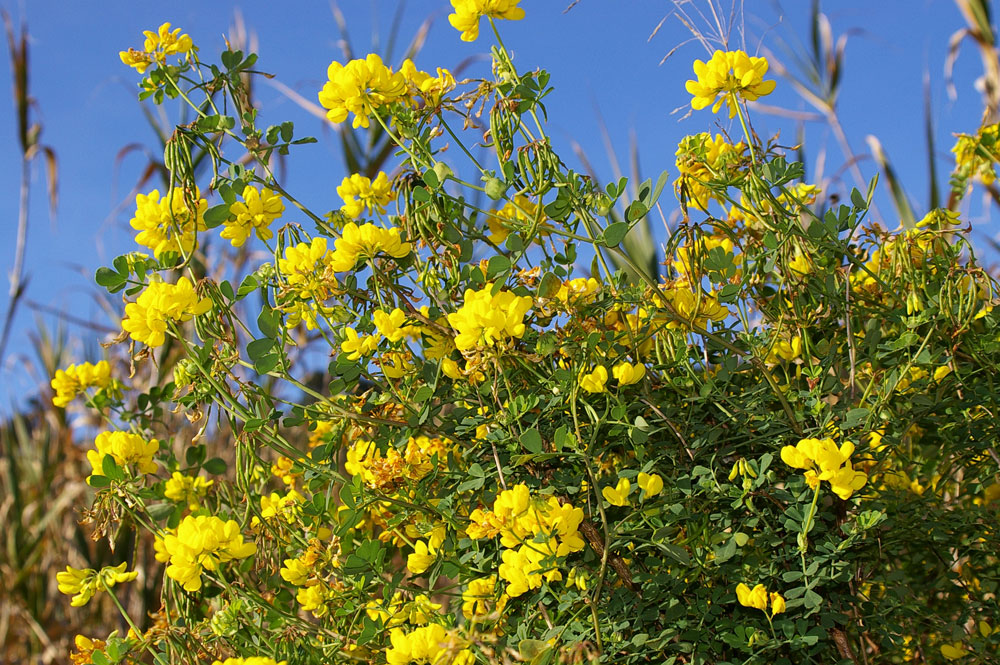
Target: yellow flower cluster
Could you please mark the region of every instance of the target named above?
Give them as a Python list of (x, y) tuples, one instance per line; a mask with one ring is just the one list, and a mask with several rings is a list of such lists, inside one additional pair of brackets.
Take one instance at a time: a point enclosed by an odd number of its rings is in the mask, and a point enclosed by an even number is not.
[(596, 279), (592, 277), (586, 278), (581, 277), (565, 281), (557, 292), (555, 298), (568, 305), (590, 304), (594, 302), (602, 287), (600, 282)]
[(696, 280), (703, 272), (701, 264), (711, 251), (719, 246), (725, 254), (734, 254), (734, 244), (728, 237), (719, 235), (701, 235), (696, 238), (693, 243), (680, 245), (676, 251), (673, 266), (684, 278)]
[(471, 620), (481, 620), (493, 613), (501, 613), (506, 605), (508, 597), (504, 594), (497, 600), (496, 588), (498, 579), (495, 574), (487, 577), (470, 580), (462, 594), (462, 612), (465, 617)]
[(385, 214), (387, 205), (393, 200), (393, 193), (386, 174), (380, 171), (374, 181), (359, 174), (353, 174), (343, 179), (341, 185), (337, 187), (337, 192), (344, 202), (341, 210), (349, 218), (356, 219), (367, 211), (368, 214)]
[(188, 53), (194, 48), (191, 38), (186, 34), (181, 34), (181, 28), (171, 29), (171, 23), (167, 22), (159, 26), (158, 31), (144, 31), (145, 40), (142, 51), (130, 48), (126, 51), (119, 52), (120, 59), (125, 64), (136, 69), (141, 75), (153, 62), (163, 64), (167, 56)]
[(525, 332), (524, 316), (532, 305), (532, 299), (527, 296), (517, 296), (512, 292), (503, 290), (493, 295), (491, 282), (478, 291), (467, 289), (464, 295), (464, 303), (457, 312), (448, 314), (447, 319), (452, 328), (456, 330), (455, 345), (461, 352), (485, 346), (493, 346), (510, 338), (520, 338)]
[[(630, 504), (628, 497), (631, 490), (631, 482), (625, 478), (619, 478), (615, 487), (606, 487), (602, 489), (602, 495), (609, 504), (616, 506), (626, 506)], [(641, 471), (637, 476), (637, 484), (644, 492), (644, 500), (659, 494), (664, 487), (662, 477), (657, 474), (648, 474)]]
[(1000, 124), (992, 124), (981, 127), (974, 136), (963, 134), (958, 135), (956, 143), (952, 149), (956, 159), (955, 174), (964, 181), (974, 177), (984, 185), (991, 185), (997, 179), (994, 165), (1000, 158), (1000, 148), (997, 144), (1000, 139)]
[(189, 254), (195, 246), (197, 232), (205, 230), (204, 214), (207, 208), (207, 200), (202, 198), (196, 189), (191, 198), (186, 197), (183, 189), (175, 188), (162, 198), (158, 190), (154, 189), (148, 194), (138, 194), (136, 198), (136, 212), (129, 224), (139, 232), (135, 238), (136, 243), (152, 250), (157, 259), (167, 252)]
[(137, 576), (137, 571), (125, 572), (127, 563), (123, 562), (117, 566), (104, 567), (99, 573), (92, 569), (77, 569), (67, 566), (66, 571), (58, 573), (56, 577), (59, 591), (64, 594), (73, 596), (70, 603), (74, 607), (84, 606), (98, 591), (106, 591), (118, 584), (134, 580)]
[[(537, 218), (541, 222), (545, 219), (544, 213), (540, 210), (540, 206), (533, 202), (527, 197), (523, 195), (517, 195), (513, 201), (509, 201), (498, 211), (490, 212), (486, 220), (490, 233), (489, 238), (494, 244), (500, 245), (505, 242), (512, 229), (528, 231)], [(551, 228), (540, 222), (538, 232), (540, 236), (551, 232)]]
[(327, 72), (328, 80), (324, 85), (318, 96), (321, 106), (328, 110), (327, 118), (337, 125), (347, 119), (349, 113), (354, 114), (353, 127), (369, 127), (369, 117), (380, 108), (405, 99), (408, 91), (405, 77), (386, 66), (378, 55), (373, 53), (362, 59), (351, 60), (345, 66), (335, 61), (330, 64)]
[(590, 372), (581, 372), (578, 377), (578, 381), (581, 388), (585, 391), (592, 394), (605, 392), (606, 383), (609, 377), (607, 369), (602, 365), (598, 365)]
[(393, 628), (390, 632), (391, 646), (386, 649), (386, 661), (388, 665), (408, 665), (415, 662), (433, 665), (474, 665), (475, 657), (471, 650), (467, 649), (465, 641), (439, 624), (432, 624), (419, 627), (408, 633), (401, 628)]
[(484, 16), (490, 19), (521, 20), (524, 16), (524, 10), (518, 6), (521, 0), (451, 0), (454, 12), (448, 16), (449, 23), (457, 30), (461, 32), (461, 40), (469, 42), (474, 41), (478, 38), (480, 19)]
[(640, 381), (646, 375), (646, 367), (641, 363), (630, 364), (626, 360), (615, 365), (612, 369), (612, 375), (618, 382), (619, 386), (631, 385)]
[(198, 591), (202, 585), (201, 575), (204, 570), (216, 571), (221, 563), (250, 556), (257, 551), (254, 543), (244, 543), (239, 525), (233, 520), (224, 521), (216, 516), (189, 516), (182, 520), (176, 530), (168, 530), (162, 538), (156, 538), (155, 545), (157, 561), (169, 563), (166, 569), (167, 576), (180, 583), (186, 591)]
[(111, 385), (110, 366), (107, 361), (101, 361), (95, 364), (87, 362), (80, 364), (71, 364), (64, 370), (57, 370), (50, 384), (56, 394), (53, 398), (53, 404), (58, 407), (65, 407), (79, 394), (92, 387), (106, 389)]
[(345, 225), (341, 237), (335, 241), (335, 249), (330, 260), (330, 265), (335, 272), (344, 272), (352, 270), (358, 261), (370, 259), (381, 253), (399, 259), (408, 256), (411, 250), (410, 243), (401, 241), (399, 228), (385, 229), (370, 223), (359, 226), (350, 221)]
[(400, 70), (409, 85), (410, 91), (410, 98), (414, 100), (418, 98), (423, 99), (425, 106), (433, 109), (439, 106), (444, 95), (453, 90), (456, 86), (455, 78), (449, 70), (437, 67), (437, 76), (433, 77), (428, 73), (417, 69), (413, 62), (408, 57), (403, 63)]
[(282, 298), (280, 308), (287, 313), (286, 326), (291, 328), (304, 321), (308, 330), (315, 330), (318, 325), (318, 317), (329, 312), (322, 304), (329, 299), (338, 285), (331, 263), (334, 252), (328, 250), (327, 239), (323, 237), (315, 237), (308, 243), (301, 242), (294, 246), (286, 247), (283, 258), (278, 259), (278, 271), (285, 280), (287, 297)]
[(724, 320), (730, 313), (728, 309), (719, 303), (715, 296), (703, 292), (699, 289), (696, 294), (687, 284), (679, 283), (672, 287), (663, 289), (663, 294), (666, 298), (671, 308), (680, 320), (672, 318), (666, 323), (667, 328), (677, 329), (706, 328), (709, 321), (719, 322)]
[(744, 51), (731, 51), (725, 52), (717, 50), (707, 63), (700, 60), (695, 61), (693, 67), (697, 80), (686, 81), (686, 90), (693, 95), (692, 108), (698, 111), (711, 105), (713, 114), (725, 103), (728, 108), (730, 118), (737, 116), (738, 96), (749, 101), (753, 101), (772, 92), (776, 85), (774, 81), (763, 81), (763, 76), (767, 73), (769, 65), (765, 58), (748, 56)]
[(784, 446), (781, 451), (781, 459), (791, 467), (805, 470), (805, 478), (810, 487), (817, 488), (824, 479), (829, 482), (834, 493), (844, 500), (849, 499), (853, 492), (861, 489), (867, 483), (867, 476), (864, 472), (854, 470), (850, 460), (855, 448), (854, 444), (848, 440), (838, 447), (832, 438), (808, 438), (800, 440), (795, 446)]
[(768, 593), (766, 589), (762, 584), (757, 584), (752, 590), (745, 583), (740, 583), (736, 589), (737, 598), (739, 603), (744, 606), (760, 610), (766, 614), (768, 614), (767, 608), (769, 601), (771, 606), (770, 617), (785, 612), (786, 606), (785, 600), (779, 593), (775, 592)]
[(207, 480), (200, 476), (188, 476), (175, 471), (165, 483), (164, 490), (164, 496), (169, 500), (187, 504), (190, 511), (195, 511), (199, 509), (201, 500), (206, 496), (209, 488), (214, 484), (214, 480)]
[(477, 509), (470, 514), (470, 525), (466, 530), (468, 537), (475, 539), (491, 537), (499, 534), (504, 548), (498, 574), (507, 584), (504, 594), (513, 598), (540, 587), (543, 579), (551, 582), (563, 579), (556, 560), (584, 548), (584, 542), (578, 528), (584, 517), (583, 510), (553, 498), (532, 497), (528, 487), (522, 483), (500, 493), (494, 502), (492, 511)]
[(371, 440), (358, 440), (348, 449), (345, 470), (352, 475), (359, 476), (367, 486), (387, 492), (407, 480), (415, 483), (434, 470), (432, 459), (436, 454), (439, 468), (447, 468), (448, 453), (454, 448), (453, 441), (444, 438), (422, 436), (410, 437), (402, 454), (395, 448), (390, 446), (384, 455)]
[(716, 134), (714, 139), (710, 133), (705, 132), (684, 137), (678, 145), (675, 162), (679, 175), (674, 184), (676, 194), (679, 199), (685, 199), (700, 210), (706, 210), (710, 200), (715, 200), (721, 203), (726, 200), (722, 195), (714, 192), (706, 183), (716, 179), (730, 179), (736, 169), (741, 165), (746, 148), (743, 142), (733, 145), (722, 134)]
[(154, 348), (163, 344), (169, 322), (185, 322), (212, 309), (212, 301), (208, 298), (198, 298), (193, 286), (187, 277), (180, 277), (177, 283), (152, 282), (139, 296), (135, 303), (128, 303), (125, 308), (126, 317), (122, 322), (122, 327), (136, 341)]
[(329, 611), (329, 602), (334, 600), (343, 589), (342, 582), (329, 579), (328, 573), (339, 568), (339, 543), (335, 539), (326, 545), (315, 537), (310, 539), (307, 549), (298, 557), (285, 559), (279, 573), (284, 580), (299, 588), (296, 595), (296, 599), (303, 609), (311, 613), (318, 618), (326, 615)]
[(137, 434), (121, 431), (106, 431), (100, 433), (95, 440), (95, 448), (86, 452), (94, 475), (101, 475), (105, 456), (110, 455), (119, 467), (125, 467), (129, 465), (135, 465), (139, 473), (145, 474), (157, 472), (157, 463), (152, 459), (159, 448), (159, 441), (155, 439), (147, 441)]
[(230, 206), (230, 218), (224, 221), (224, 228), (220, 235), (235, 247), (242, 247), (254, 232), (260, 240), (266, 241), (274, 237), (269, 225), (284, 213), (284, 204), (280, 195), (267, 188), (258, 189), (251, 185), (247, 185), (242, 192), (243, 201), (237, 201)]
[(372, 314), (373, 321), (380, 334), (392, 343), (398, 342), (407, 337), (415, 339), (419, 338), (421, 330), (418, 326), (410, 326), (406, 325), (406, 314), (401, 308), (395, 308), (390, 312), (386, 312), (382, 310), (377, 310)]
[[(283, 495), (273, 492), (266, 496), (260, 496), (261, 518), (266, 521), (277, 519), (289, 524), (296, 523), (301, 515), (301, 507), (306, 498), (294, 489), (290, 489)], [(252, 520), (252, 525), (257, 526), (261, 520), (255, 516)]]

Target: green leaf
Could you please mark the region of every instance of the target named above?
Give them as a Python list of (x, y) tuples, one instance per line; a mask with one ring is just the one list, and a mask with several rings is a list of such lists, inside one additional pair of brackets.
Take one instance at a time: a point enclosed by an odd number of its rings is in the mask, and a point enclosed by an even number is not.
[(625, 237), (629, 229), (629, 225), (624, 222), (617, 222), (608, 226), (604, 232), (604, 244), (609, 247), (614, 247), (620, 244)]
[(439, 188), (440, 182), (436, 173), (433, 169), (427, 169), (423, 174), (423, 181), (430, 189), (435, 190)]
[(213, 228), (218, 226), (230, 218), (229, 205), (224, 203), (207, 209), (204, 215), (204, 219), (205, 223), (208, 228)]
[(545, 272), (542, 276), (537, 291), (538, 298), (552, 298), (558, 293), (562, 285), (562, 281), (551, 272)]
[(495, 255), (489, 259), (487, 266), (487, 279), (491, 279), (498, 274), (510, 269), (511, 263), (507, 257), (502, 255)]
[(227, 463), (222, 459), (217, 457), (208, 460), (204, 463), (203, 467), (207, 473), (214, 475), (222, 475), (226, 473), (227, 469)]
[(249, 358), (254, 361), (258, 360), (268, 354), (274, 349), (275, 343), (275, 339), (265, 338), (251, 341), (247, 346), (247, 353)]
[(525, 449), (534, 454), (540, 454), (542, 451), (542, 439), (540, 434), (537, 429), (531, 428), (523, 433), (520, 438), (520, 442)]

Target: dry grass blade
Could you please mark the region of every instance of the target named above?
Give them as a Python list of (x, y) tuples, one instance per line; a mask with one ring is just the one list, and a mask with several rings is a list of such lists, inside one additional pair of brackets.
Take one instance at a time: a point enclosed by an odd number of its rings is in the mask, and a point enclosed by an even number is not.
[(955, 0), (956, 5), (968, 24), (967, 28), (955, 32), (950, 39), (945, 64), (946, 85), (951, 99), (955, 99), (957, 95), (952, 78), (953, 67), (957, 59), (962, 41), (968, 36), (977, 44), (983, 68), (984, 99), (985, 98), (984, 124), (995, 123), (1000, 119), (1000, 60), (996, 48), (996, 35), (992, 25), (989, 4), (984, 0)]
[(916, 221), (907, 195), (878, 138), (873, 135), (867, 135), (866, 141), (873, 156), (879, 165), (889, 185), (893, 203), (904, 227), (913, 228)]

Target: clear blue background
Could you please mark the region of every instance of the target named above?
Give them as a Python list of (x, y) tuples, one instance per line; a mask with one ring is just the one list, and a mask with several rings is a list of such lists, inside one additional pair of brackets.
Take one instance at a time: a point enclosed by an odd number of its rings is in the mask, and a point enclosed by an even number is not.
[[(118, 0), (95, 2), (32, 0), (7, 8), (15, 20), (26, 19), (31, 34), (31, 93), (38, 105), (35, 117), (45, 127), (41, 140), (59, 155), (59, 208), (56, 220), (49, 219), (42, 160), (35, 161), (26, 265), (29, 279), (27, 300), (113, 328), (118, 322), (98, 304), (102, 292), (92, 285), (93, 271), (119, 254), (136, 249), (128, 222), (135, 207), (131, 191), (147, 161), (136, 151), (117, 162), (117, 154), (129, 144), (157, 145), (136, 100), (136, 73), (119, 62), (118, 51), (142, 44), (142, 32), (167, 20), (191, 35), (205, 61), (216, 61), (237, 8), (259, 40), (259, 67), (314, 102), (330, 60), (343, 60), (334, 17), (327, 3), (178, 1), (165, 5)], [(548, 99), (549, 130), (558, 151), (571, 166), (579, 166), (570, 146), (576, 139), (604, 180), (613, 175), (602, 139), (598, 108), (620, 160), (627, 165), (631, 134), (639, 146), (643, 177), (656, 177), (664, 168), (674, 174), (673, 153), (682, 135), (731, 126), (724, 116), (701, 111), (682, 120), (691, 97), (683, 90), (694, 59), (709, 56), (700, 44), (690, 40), (662, 65), (663, 56), (690, 37), (668, 0), (633, 1), (583, 0), (566, 13), (567, 0), (524, 0), (525, 21), (501, 23), (503, 38), (521, 70), (540, 67), (550, 71), (555, 91)], [(956, 66), (957, 101), (946, 99), (943, 71), (949, 37), (966, 24), (951, 0), (842, 0), (823, 3), (836, 35), (851, 31), (838, 110), (854, 151), (866, 155), (865, 134), (878, 136), (912, 195), (918, 217), (927, 209), (927, 167), (923, 128), (923, 76), (929, 72), (941, 175), (946, 181), (954, 132), (975, 132), (983, 107), (972, 83), (982, 73), (978, 55), (968, 41)], [(320, 143), (300, 148), (289, 163), (286, 187), (316, 211), (340, 206), (334, 190), (344, 175), (335, 133), (270, 86), (257, 84), (263, 126), (294, 119), (297, 134), (318, 136)], [(405, 44), (428, 15), (435, 18), (425, 47), (415, 62), (421, 69), (452, 68), (470, 56), (488, 53), (493, 38), (485, 25), (477, 42), (464, 43), (445, 20), (451, 6), (441, 0), (419, 0), (406, 4), (400, 35)], [(790, 0), (784, 5), (754, 0), (745, 5), (746, 43), (734, 34), (731, 46), (757, 53), (761, 44), (782, 55), (780, 41), (808, 43), (809, 3), (804, 0)], [(5, 278), (13, 266), (20, 165), (13, 105), (8, 94), (0, 107), (0, 264)], [(30, 310), (22, 301), (0, 377), (0, 413), (37, 390), (49, 379), (24, 371), (32, 352), (28, 337), (39, 318), (54, 329), (59, 317)], [(397, 2), (341, 2), (356, 55), (369, 52), (374, 34), (387, 35)], [(806, 123), (808, 171), (814, 177), (817, 157), (824, 151), (827, 177), (843, 165), (843, 156), (824, 123)], [(784, 146), (797, 142), (796, 122), (756, 113), (753, 123), (762, 137), (780, 131)], [(965, 212), (978, 241), (992, 234), (988, 208), (976, 194)], [(74, 361), (99, 359), (98, 336), (69, 322), (70, 332), (86, 341), (75, 349)], [(796, 111), (813, 111), (779, 78), (777, 92), (764, 101)], [(894, 227), (896, 220), (883, 183), (878, 201), (886, 221)], [(485, 58), (466, 69), (465, 76), (487, 75)], [(10, 67), (0, 67), (0, 90), (11, 90)], [(867, 179), (878, 170), (867, 158), (859, 163)], [(661, 199), (667, 212), (676, 205), (667, 191)], [(0, 284), (0, 301), (6, 309), (7, 281)]]

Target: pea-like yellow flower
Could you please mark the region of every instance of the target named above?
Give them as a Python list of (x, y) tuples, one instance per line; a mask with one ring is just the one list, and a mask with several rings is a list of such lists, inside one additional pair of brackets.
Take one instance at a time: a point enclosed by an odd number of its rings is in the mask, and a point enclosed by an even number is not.
[(765, 58), (748, 56), (744, 51), (731, 51), (725, 52), (717, 50), (707, 63), (697, 59), (692, 67), (698, 80), (689, 80), (686, 84), (686, 90), (693, 95), (692, 108), (699, 110), (711, 105), (713, 113), (717, 112), (724, 102), (728, 108), (730, 119), (737, 114), (738, 96), (749, 101), (753, 101), (772, 92), (776, 85), (774, 81), (763, 81), (763, 76), (767, 73), (769, 65)]
[(645, 376), (646, 370), (644, 365), (640, 363), (631, 364), (627, 362), (622, 362), (615, 365), (612, 370), (612, 374), (621, 387), (639, 382)]
[(493, 295), (492, 284), (487, 284), (478, 291), (467, 289), (464, 295), (464, 303), (456, 312), (448, 314), (447, 321), (458, 333), (455, 339), (455, 345), (461, 352), (474, 348), (491, 347), (512, 338), (521, 338), (526, 330), (523, 318), (532, 305), (532, 299), (527, 296), (518, 296), (510, 291), (503, 290)]
[(207, 199), (201, 198), (197, 188), (191, 197), (187, 197), (182, 189), (177, 187), (161, 198), (159, 191), (155, 189), (148, 194), (137, 194), (136, 199), (136, 212), (130, 223), (133, 229), (139, 231), (135, 238), (136, 243), (152, 250), (157, 260), (166, 252), (189, 254), (195, 246), (197, 232), (205, 230), (204, 214), (207, 208)]
[(161, 24), (156, 32), (150, 31), (144, 31), (145, 40), (142, 51), (130, 48), (126, 51), (118, 52), (123, 63), (136, 69), (141, 75), (154, 62), (163, 64), (167, 55), (178, 55), (190, 52), (194, 48), (191, 38), (186, 34), (181, 34), (181, 28), (171, 29), (171, 23), (167, 22)]
[(766, 589), (763, 584), (758, 584), (751, 590), (745, 583), (740, 583), (736, 589), (737, 598), (739, 603), (744, 606), (766, 611), (766, 607), (768, 602), (768, 594)]
[(637, 477), (637, 483), (641, 489), (645, 491), (645, 498), (650, 498), (659, 494), (664, 487), (662, 477), (657, 474), (647, 474), (644, 472), (640, 472)]
[(222, 562), (249, 557), (257, 551), (253, 542), (245, 543), (239, 526), (234, 520), (225, 521), (215, 516), (188, 516), (182, 520), (176, 530), (170, 530), (162, 537), (155, 541), (156, 557), (159, 562), (170, 562), (166, 569), (167, 576), (181, 584), (185, 590), (191, 592), (198, 591), (202, 585), (201, 575), (204, 570), (216, 571)]
[(102, 475), (105, 456), (110, 455), (119, 467), (134, 465), (141, 474), (155, 473), (157, 469), (157, 463), (152, 459), (159, 448), (159, 441), (155, 439), (147, 441), (137, 434), (121, 431), (106, 431), (100, 433), (95, 440), (95, 449), (88, 450), (86, 454), (92, 468), (93, 475)]
[(194, 511), (199, 510), (201, 500), (206, 496), (210, 487), (214, 484), (214, 480), (206, 479), (200, 476), (187, 476), (175, 470), (164, 486), (164, 496), (169, 500), (187, 504), (189, 510)]
[(378, 339), (374, 336), (359, 336), (357, 332), (351, 327), (344, 328), (344, 340), (341, 344), (341, 350), (346, 353), (349, 360), (358, 360), (363, 356), (367, 356), (375, 352), (378, 346)]
[(593, 394), (605, 392), (606, 388), (606, 384), (609, 377), (607, 370), (603, 365), (597, 365), (590, 373), (581, 372), (578, 379), (581, 388), (587, 392)]
[(398, 627), (390, 630), (390, 646), (385, 652), (387, 665), (408, 665), (415, 662), (443, 665), (447, 663), (451, 665), (474, 665), (475, 657), (471, 650), (467, 649), (465, 641), (439, 624), (430, 624), (426, 626), (421, 626), (408, 633)]
[(437, 557), (436, 549), (433, 546), (422, 540), (418, 540), (414, 545), (414, 552), (410, 553), (407, 558), (407, 569), (414, 574), (422, 574), (433, 564)]
[(469, 42), (474, 41), (478, 38), (480, 18), (484, 16), (495, 19), (520, 20), (524, 18), (524, 10), (518, 6), (521, 0), (450, 0), (455, 11), (448, 16), (449, 23), (457, 30), (461, 32), (461, 40)]
[(213, 307), (210, 298), (198, 298), (193, 286), (187, 277), (180, 277), (176, 284), (153, 282), (141, 293), (135, 303), (128, 303), (125, 308), (126, 317), (122, 322), (122, 327), (136, 341), (154, 348), (163, 344), (169, 322), (185, 322), (196, 316), (207, 312)]
[(107, 361), (101, 361), (95, 364), (87, 362), (80, 364), (71, 364), (64, 370), (58, 369), (50, 383), (56, 394), (53, 398), (53, 404), (58, 407), (65, 407), (79, 394), (92, 387), (104, 389), (111, 385), (110, 366)]
[(769, 595), (771, 606), (771, 615), (772, 617), (778, 614), (786, 612), (786, 603), (784, 598), (778, 592), (771, 592)]
[(449, 70), (440, 68), (436, 70), (437, 76), (433, 77), (428, 73), (417, 69), (413, 62), (408, 57), (401, 66), (400, 70), (410, 87), (410, 98), (414, 101), (418, 98), (422, 99), (426, 107), (435, 108), (439, 106), (444, 95), (453, 90), (456, 86), (455, 78)]
[(406, 314), (401, 308), (395, 308), (390, 312), (386, 312), (382, 310), (376, 310), (373, 314), (372, 318), (380, 334), (384, 336), (389, 342), (397, 342), (401, 340), (405, 337), (415, 337), (419, 336), (419, 328), (406, 325)]
[(615, 487), (606, 487), (602, 489), (602, 495), (609, 504), (616, 506), (624, 506), (629, 505), (628, 495), (631, 489), (631, 484), (629, 480), (624, 478), (620, 478)]
[(237, 201), (230, 206), (230, 219), (224, 221), (224, 228), (220, 235), (235, 247), (242, 247), (254, 232), (260, 240), (266, 241), (274, 237), (269, 225), (284, 213), (284, 204), (280, 195), (267, 188), (258, 189), (251, 185), (247, 185), (242, 192), (243, 201)]
[(408, 256), (411, 250), (410, 243), (401, 241), (399, 228), (385, 229), (370, 223), (359, 226), (352, 222), (345, 224), (341, 237), (335, 241), (335, 249), (330, 260), (331, 268), (338, 273), (352, 270), (359, 260), (371, 259), (381, 253), (399, 259)]
[[(475, 619), (484, 617), (490, 613), (496, 597), (495, 591), (497, 579), (496, 574), (488, 577), (470, 580), (462, 595), (462, 613), (468, 619)], [(501, 611), (505, 602), (505, 596), (501, 598), (495, 611)]]
[(337, 192), (344, 202), (341, 210), (348, 218), (355, 219), (365, 213), (372, 214), (385, 214), (387, 205), (393, 200), (393, 193), (386, 174), (380, 171), (374, 181), (359, 174), (353, 174), (344, 178), (341, 185), (337, 187)]
[(807, 438), (801, 440), (794, 446), (784, 446), (781, 451), (781, 459), (791, 467), (805, 470), (805, 477), (810, 486), (815, 489), (824, 480), (830, 482), (832, 491), (845, 500), (867, 483), (867, 476), (864, 472), (854, 470), (850, 460), (855, 448), (854, 444), (848, 440), (838, 447), (834, 440), (830, 438), (819, 439)]
[(373, 53), (362, 59), (351, 60), (345, 66), (335, 61), (330, 64), (327, 72), (328, 80), (317, 96), (322, 107), (328, 109), (327, 118), (337, 125), (347, 119), (349, 113), (354, 114), (353, 127), (369, 128), (369, 117), (383, 107), (398, 101), (404, 100), (407, 94), (407, 84), (404, 76), (385, 65), (379, 55)]
[(124, 562), (116, 566), (103, 567), (100, 572), (90, 569), (77, 569), (67, 566), (65, 571), (57, 574), (58, 589), (62, 593), (73, 596), (70, 604), (74, 607), (84, 606), (98, 591), (107, 591), (116, 585), (134, 580), (137, 576), (137, 571), (125, 572), (127, 564)]

